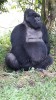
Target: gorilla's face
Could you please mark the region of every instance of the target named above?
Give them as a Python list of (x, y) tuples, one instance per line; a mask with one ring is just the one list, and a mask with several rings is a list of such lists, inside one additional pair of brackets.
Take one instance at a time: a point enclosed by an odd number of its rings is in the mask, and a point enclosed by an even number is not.
[(42, 23), (40, 15), (36, 13), (36, 12), (31, 9), (26, 9), (25, 13), (24, 14), (24, 19), (28, 25), (30, 27), (36, 29), (41, 28)]

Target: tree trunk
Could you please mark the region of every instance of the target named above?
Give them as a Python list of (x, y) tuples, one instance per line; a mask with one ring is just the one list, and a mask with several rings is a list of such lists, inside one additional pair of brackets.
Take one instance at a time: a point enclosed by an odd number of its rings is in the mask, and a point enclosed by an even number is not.
[(52, 19), (53, 21), (56, 17), (56, 0), (43, 0), (42, 3), (42, 8), (41, 12), (42, 18), (45, 24), (47, 24), (47, 22), (50, 22), (51, 25)]

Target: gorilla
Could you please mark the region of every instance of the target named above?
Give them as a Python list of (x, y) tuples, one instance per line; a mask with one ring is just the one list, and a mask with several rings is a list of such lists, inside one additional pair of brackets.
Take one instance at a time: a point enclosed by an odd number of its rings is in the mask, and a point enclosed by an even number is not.
[(46, 27), (42, 21), (41, 18), (41, 16), (33, 10), (31, 9), (26, 9), (26, 11), (24, 13), (24, 21), (20, 24), (15, 27), (12, 32), (11, 37), (11, 41), (12, 47), (10, 52), (6, 55), (5, 60), (7, 66), (16, 71), (17, 70), (25, 69), (23, 70), (27, 71), (33, 67), (36, 69), (38, 68), (40, 69), (44, 69), (48, 68), (48, 66), (52, 64), (52, 57), (50, 55), (50, 45), (48, 37), (48, 33)]

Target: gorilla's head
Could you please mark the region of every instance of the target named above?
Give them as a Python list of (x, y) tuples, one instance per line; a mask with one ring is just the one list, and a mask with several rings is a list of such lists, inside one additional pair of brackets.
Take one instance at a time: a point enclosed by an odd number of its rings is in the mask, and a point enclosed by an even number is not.
[(41, 28), (42, 23), (41, 18), (41, 16), (33, 10), (31, 9), (26, 9), (25, 13), (24, 14), (24, 22), (25, 20), (28, 26), (33, 28), (36, 29)]

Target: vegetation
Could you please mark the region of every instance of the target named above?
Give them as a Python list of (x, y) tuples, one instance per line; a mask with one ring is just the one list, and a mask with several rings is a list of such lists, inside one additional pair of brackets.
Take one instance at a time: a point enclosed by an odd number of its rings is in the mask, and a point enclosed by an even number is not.
[[(23, 11), (27, 8), (31, 8), (37, 11), (42, 14), (43, 21), (44, 21), (49, 31), (49, 36), (51, 48), (51, 52), (50, 52), (53, 57), (54, 61), (52, 65), (48, 68), (47, 73), (46, 71), (44, 75), (42, 72), (37, 71), (32, 68), (32, 70), (27, 71), (29, 72), (22, 71), (18, 71), (16, 72), (11, 70), (6, 67), (5, 62), (5, 58), (6, 54), (10, 51), (11, 48), (10, 37), (11, 32), (9, 30), (8, 34), (5, 34), (4, 32), (4, 36), (1, 36), (0, 39), (0, 100), (15, 100), (13, 99), (18, 100), (56, 100), (56, 22), (55, 17), (56, 19), (55, 13), (56, 9), (55, 11), (55, 4), (56, 4), (55, 0), (16, 0), (17, 4), (14, 3), (11, 7), (11, 9), (17, 9), (18, 7), (22, 9), (20, 10), (24, 10)], [(0, 0), (0, 5), (4, 3), (5, 0)], [(13, 2), (15, 2), (15, 0), (11, 0)], [(6, 0), (9, 1), (10, 1), (10, 0)], [(1, 11), (1, 7), (0, 9)]]
[(15, 100), (13, 99), (18, 100), (56, 100), (56, 78), (49, 78), (47, 77), (43, 78), (38, 75), (37, 72), (31, 71), (32, 72), (29, 71), (27, 72), (20, 73), (20, 71), (17, 75), (15, 72), (13, 76), (13, 74), (9, 76), (4, 77), (4, 75), (2, 79), (0, 77), (0, 100)]
[[(27, 72), (22, 71), (18, 71), (16, 72), (11, 70), (6, 67), (4, 63), (5, 59), (4, 59), (7, 52), (9, 52), (10, 48), (11, 48), (10, 37), (10, 31), (7, 35), (6, 33), (4, 37), (3, 35), (0, 40), (0, 100), (15, 100), (13, 99), (18, 100), (56, 100), (56, 73), (50, 75), (46, 74), (48, 75), (44, 75), (43, 73), (36, 71), (34, 69), (27, 71), (29, 72), (25, 71)], [(53, 55), (53, 56), (55, 59), (53, 65), (49, 67), (51, 68), (47, 69), (50, 71), (48, 72), (55, 72), (56, 70), (56, 56)], [(51, 41), (53, 46), (55, 45), (55, 43), (54, 38), (56, 41), (56, 37), (54, 36), (55, 37), (50, 40)], [(54, 50), (51, 46), (52, 50), (51, 48), (51, 53), (54, 54)]]
[(0, 5), (7, 1), (8, 0), (0, 0)]
[(9, 48), (10, 50), (10, 42), (9, 37), (10, 39), (10, 34), (8, 32), (8, 35), (4, 35), (3, 37), (0, 37), (0, 64), (2, 64), (4, 60), (5, 55), (8, 50)]
[(6, 0), (0, 0), (0, 10), (4, 11), (6, 9), (4, 8), (3, 7), (4, 2), (8, 1)]

